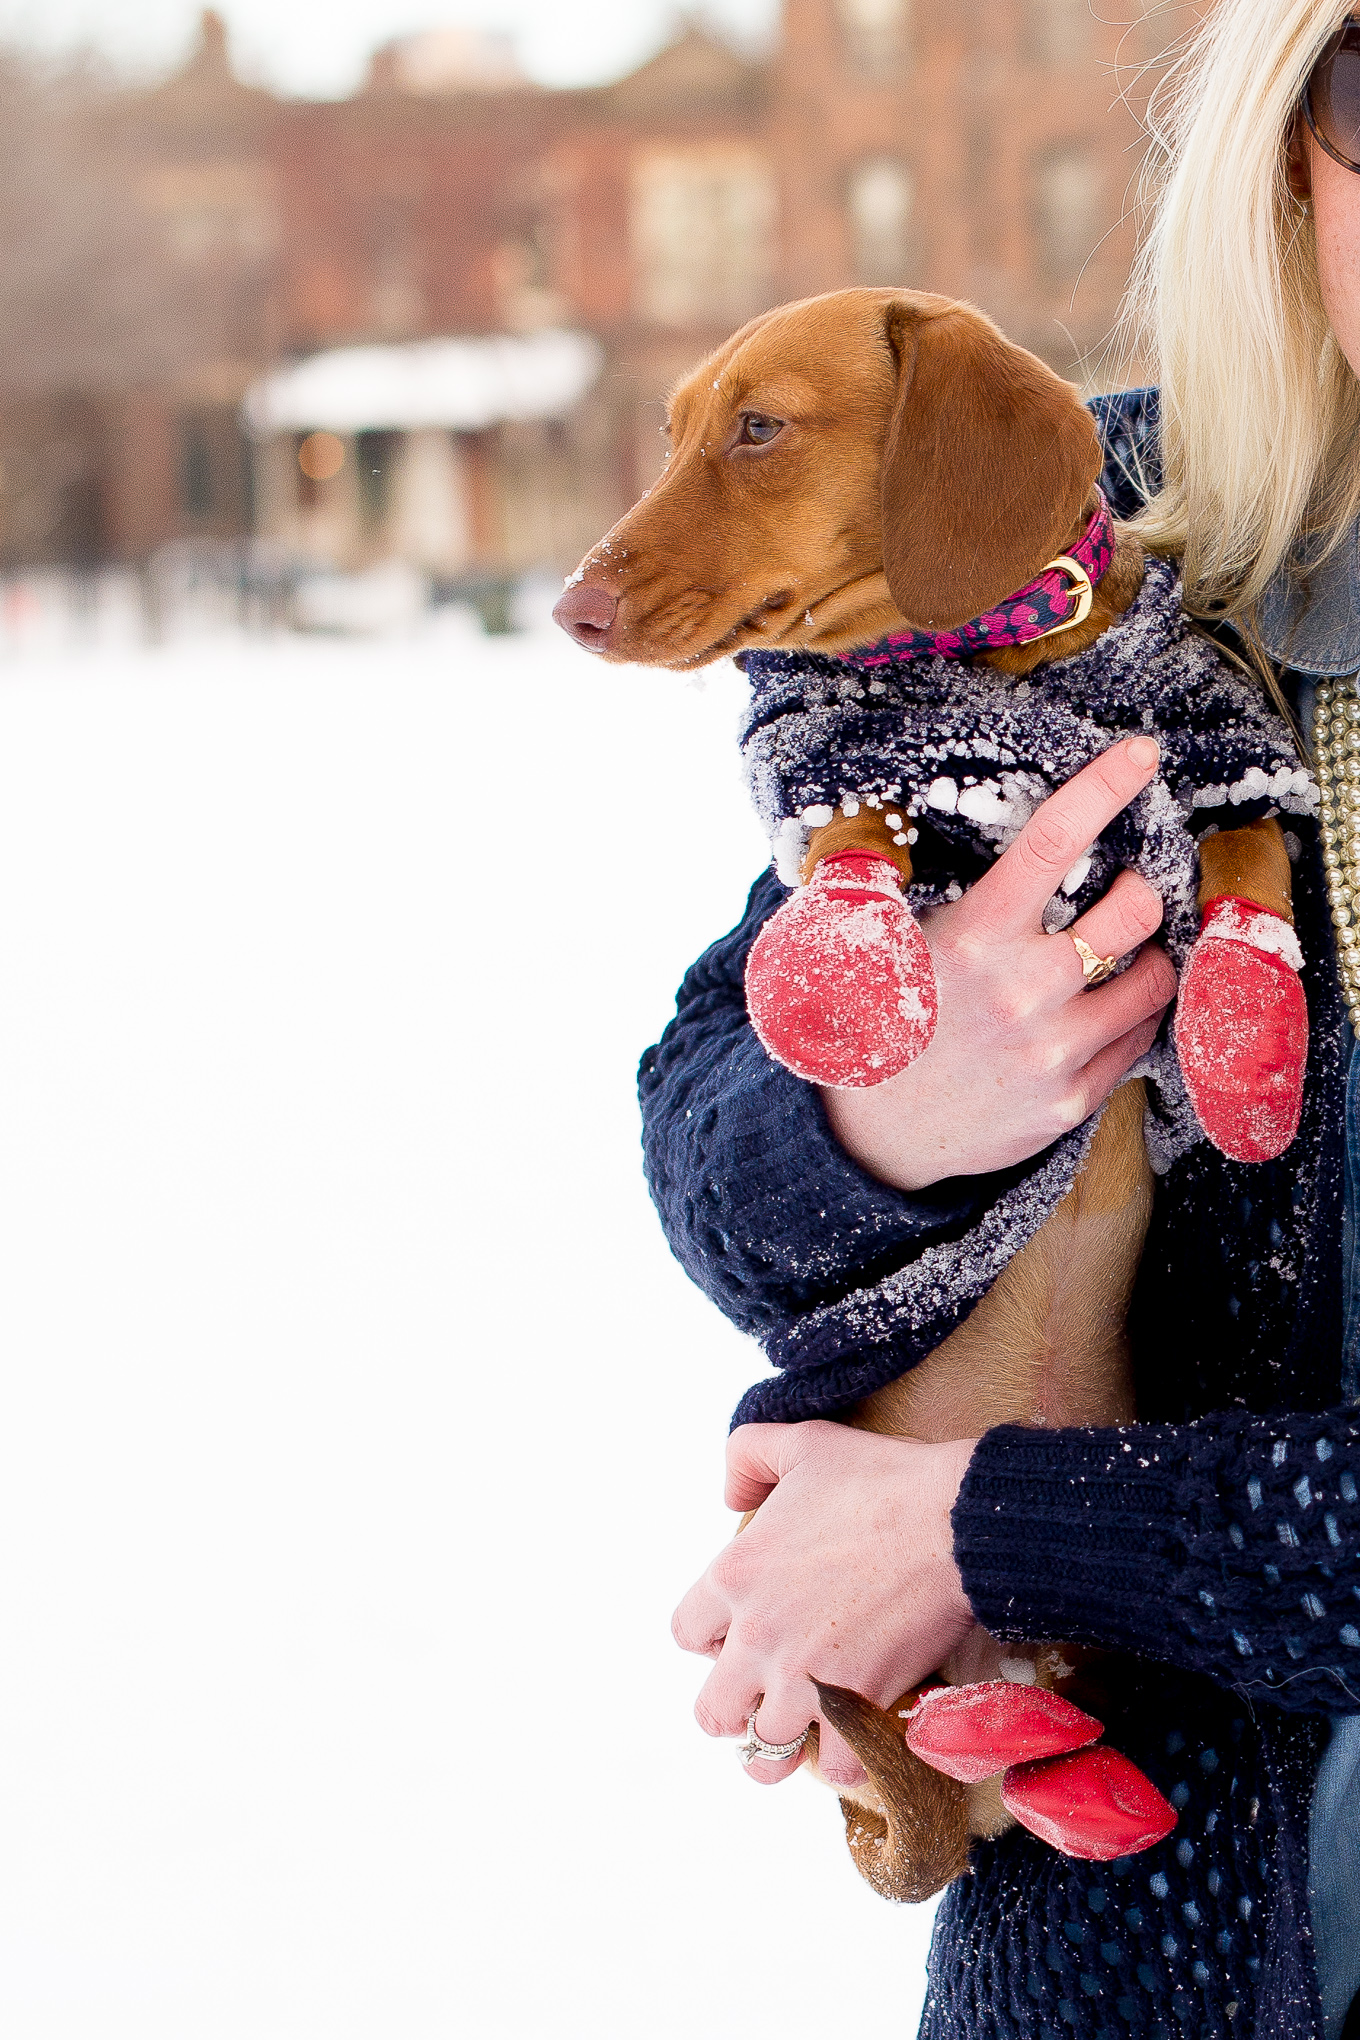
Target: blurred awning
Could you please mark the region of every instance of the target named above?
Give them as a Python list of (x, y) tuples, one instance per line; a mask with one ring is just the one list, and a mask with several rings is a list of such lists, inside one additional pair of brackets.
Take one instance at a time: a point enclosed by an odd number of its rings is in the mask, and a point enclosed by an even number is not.
[(247, 393), (242, 410), (248, 429), (259, 436), (285, 431), (327, 430), (340, 434), (371, 430), (480, 429), (505, 421), (563, 416), (595, 383), (603, 362), (603, 350), (593, 337), (576, 331), (548, 330), (524, 336), (437, 339), (403, 344), (354, 346), (321, 352), (261, 379)]

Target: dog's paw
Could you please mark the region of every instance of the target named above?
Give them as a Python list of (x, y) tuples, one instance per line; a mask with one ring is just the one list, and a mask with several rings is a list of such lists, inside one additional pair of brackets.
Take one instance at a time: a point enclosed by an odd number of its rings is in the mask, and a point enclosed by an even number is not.
[(902, 894), (900, 876), (891, 861), (853, 851), (824, 859), (809, 880), (765, 923), (748, 957), (745, 985), (748, 1010), (755, 1032), (770, 1054), (800, 1077), (828, 1086), (862, 1088), (880, 1084), (912, 1064), (932, 1039), (937, 1017), (936, 983), (928, 946)]
[(906, 1741), (913, 1753), (933, 1768), (964, 1783), (977, 1783), (1015, 1765), (1078, 1750), (1096, 1741), (1103, 1732), (1103, 1724), (1058, 1694), (1033, 1685), (1014, 1683), (1003, 1679), (958, 1686), (939, 1685), (924, 1692), (908, 1718)]
[(1177, 1824), (1177, 1812), (1140, 1769), (1119, 1752), (1101, 1744), (1065, 1755), (1017, 1765), (1006, 1771), (1001, 1784), (1001, 1802), (1020, 1824), (1064, 1855), (1101, 1862), (1145, 1850), (1165, 1838)]
[(1212, 902), (1181, 978), (1174, 1025), (1176, 1051), (1190, 1101), (1207, 1136), (1222, 1153), (1237, 1161), (1261, 1162), (1281, 1154), (1296, 1134), (1301, 1111), (1308, 1042), (1307, 1006), (1299, 976), (1303, 958), (1293, 929), (1281, 917), (1248, 901), (1229, 897)]

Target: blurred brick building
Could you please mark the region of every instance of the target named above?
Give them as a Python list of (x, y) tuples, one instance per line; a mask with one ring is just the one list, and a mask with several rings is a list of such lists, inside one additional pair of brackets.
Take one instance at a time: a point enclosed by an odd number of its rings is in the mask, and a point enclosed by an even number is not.
[(615, 84), (588, 90), (544, 90), (523, 80), (503, 44), (450, 29), (380, 50), (362, 89), (345, 102), (285, 101), (236, 78), (220, 18), (207, 13), (189, 64), (155, 89), (98, 94), (81, 115), (97, 138), (103, 172), (154, 226), (159, 260), (193, 311), (174, 357), (43, 384), (40, 363), (21, 391), (0, 383), (0, 557), (10, 563), (72, 556), (141, 561), (171, 538), (230, 538), (263, 521), (298, 538), (322, 491), (348, 489), (368, 508), (369, 554), (381, 553), (382, 466), (394, 436), (376, 431), (334, 479), (310, 480), (288, 447), (254, 445), (240, 425), (246, 390), (277, 364), (335, 347), (575, 327), (601, 342), (606, 364), (591, 393), (562, 418), (508, 420), (460, 435), (470, 500), (464, 564), (471, 573), (568, 564), (658, 471), (663, 392), (675, 377), (747, 316), (779, 301), (853, 283), (902, 283), (972, 298), (1067, 374), (1098, 350), (1113, 321), (1133, 248), (1126, 215), (1142, 137), (1120, 87), (1153, 52), (1148, 27), (1108, 22), (1082, 0), (789, 0), (772, 51), (756, 59), (692, 23), (654, 59)]

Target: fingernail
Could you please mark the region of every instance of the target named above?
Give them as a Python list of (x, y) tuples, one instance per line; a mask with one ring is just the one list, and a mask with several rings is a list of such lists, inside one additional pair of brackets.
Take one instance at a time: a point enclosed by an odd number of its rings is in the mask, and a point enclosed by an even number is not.
[(1155, 740), (1145, 736), (1139, 736), (1128, 741), (1128, 754), (1132, 762), (1141, 769), (1149, 769), (1158, 763), (1160, 756), (1160, 749)]

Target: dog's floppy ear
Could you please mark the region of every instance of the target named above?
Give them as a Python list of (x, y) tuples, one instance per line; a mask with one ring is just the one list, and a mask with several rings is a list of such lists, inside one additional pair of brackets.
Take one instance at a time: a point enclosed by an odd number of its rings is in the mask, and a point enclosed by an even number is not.
[(1073, 388), (1033, 355), (1005, 339), (989, 319), (972, 307), (924, 297), (899, 299), (887, 307), (887, 338), (898, 365), (897, 393), (885, 440), (882, 476), (883, 562), (889, 589), (904, 618), (918, 627), (949, 628), (979, 615), (1033, 578), (1066, 544), (1102, 464), (1094, 423)]

